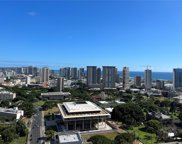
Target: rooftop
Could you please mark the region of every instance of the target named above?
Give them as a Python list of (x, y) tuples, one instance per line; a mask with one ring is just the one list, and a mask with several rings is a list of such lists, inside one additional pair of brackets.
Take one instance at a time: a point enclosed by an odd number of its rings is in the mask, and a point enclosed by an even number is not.
[(0, 112), (6, 113), (17, 114), (18, 110), (17, 108), (7, 108), (9, 109), (0, 107)]
[(86, 101), (82, 102), (67, 102), (63, 103), (63, 104), (68, 112), (69, 113), (73, 113), (88, 112), (94, 112), (101, 111), (101, 110), (98, 106), (93, 103), (89, 101)]
[(86, 101), (82, 102), (65, 102), (62, 104), (58, 104), (58, 108), (59, 108), (61, 115), (63, 119), (77, 118), (96, 117), (104, 116), (105, 117), (110, 117), (110, 114), (95, 104), (89, 101)]
[(79, 134), (77, 133), (65, 133), (58, 135), (59, 141), (60, 144), (82, 144), (82, 142)]
[(46, 96), (50, 96), (53, 95), (51, 96), (56, 95), (71, 95), (70, 92), (50, 92), (46, 93), (42, 93), (40, 94)]
[(173, 98), (175, 99), (182, 100), (182, 95), (179, 96), (175, 97)]

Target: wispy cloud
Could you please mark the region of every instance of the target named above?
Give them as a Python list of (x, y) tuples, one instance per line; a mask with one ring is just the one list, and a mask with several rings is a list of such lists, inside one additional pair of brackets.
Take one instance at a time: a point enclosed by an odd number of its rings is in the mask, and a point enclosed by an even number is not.
[(27, 13), (29, 16), (36, 16), (37, 14), (37, 12), (31, 11)]

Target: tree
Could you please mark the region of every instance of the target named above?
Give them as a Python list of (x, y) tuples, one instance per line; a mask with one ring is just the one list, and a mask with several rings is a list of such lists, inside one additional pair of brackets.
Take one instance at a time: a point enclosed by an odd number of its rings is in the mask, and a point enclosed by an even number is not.
[(0, 107), (9, 107), (10, 105), (10, 101), (8, 100), (4, 100), (0, 103)]
[(26, 126), (25, 125), (22, 121), (18, 121), (16, 125), (16, 132), (20, 137), (25, 136), (26, 136), (27, 132)]
[(179, 118), (182, 122), (182, 112), (180, 112), (178, 118), (179, 116)]
[(52, 130), (46, 130), (45, 133), (47, 137), (48, 140), (52, 139), (54, 135), (54, 131)]
[(121, 134), (117, 136), (116, 135), (115, 141), (114, 139), (115, 144), (131, 144), (135, 139), (135, 138), (134, 134), (128, 133), (123, 133)]
[(161, 102), (160, 106), (163, 107), (170, 107), (171, 103), (171, 101), (169, 100), (165, 100)]
[(56, 107), (56, 103), (52, 101), (46, 101), (42, 106), (43, 109), (45, 110), (53, 108), (55, 105)]
[(8, 143), (12, 141), (12, 140), (16, 138), (15, 129), (15, 127), (10, 127), (8, 128), (2, 131), (4, 132), (1, 133), (2, 139), (4, 142), (8, 142)]
[(34, 108), (33, 104), (29, 102), (23, 102), (21, 106), (19, 107), (24, 110), (24, 112), (25, 116), (30, 117), (34, 114), (35, 111)]
[(112, 119), (116, 120), (121, 121), (125, 124), (130, 125), (138, 125), (142, 123), (145, 119), (144, 113), (143, 112), (140, 106), (136, 105), (133, 103), (126, 103), (128, 104), (123, 104), (115, 107), (113, 110), (112, 115), (111, 114)]
[(157, 133), (162, 127), (162, 125), (160, 121), (156, 120), (152, 120), (148, 121), (145, 123), (146, 131), (152, 133), (156, 133), (157, 135)]
[(92, 142), (94, 144), (113, 144), (115, 143), (106, 137), (101, 135), (94, 135), (96, 136), (92, 136), (88, 141)]

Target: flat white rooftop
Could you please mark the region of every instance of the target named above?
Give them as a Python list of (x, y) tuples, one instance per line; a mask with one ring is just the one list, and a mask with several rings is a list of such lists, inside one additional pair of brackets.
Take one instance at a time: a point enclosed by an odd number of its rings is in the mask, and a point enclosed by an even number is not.
[(3, 113), (17, 114), (18, 110), (19, 109), (7, 108), (0, 107), (0, 112)]
[(61, 144), (64, 143), (77, 142), (79, 141), (78, 136), (77, 134), (71, 134), (69, 135), (59, 135), (59, 141)]
[(108, 102), (106, 101), (99, 101), (100, 104), (108, 104)]
[(182, 95), (175, 97), (174, 98), (174, 99), (181, 100), (182, 100)]
[(42, 93), (40, 94), (44, 96), (48, 96), (61, 95), (71, 95), (71, 93), (69, 92), (49, 92), (47, 93)]
[(89, 101), (86, 101), (82, 102), (67, 102), (63, 103), (64, 106), (68, 112), (69, 113), (78, 113), (83, 112), (81, 113), (86, 112), (97, 112), (102, 110), (98, 107), (98, 106), (93, 103)]

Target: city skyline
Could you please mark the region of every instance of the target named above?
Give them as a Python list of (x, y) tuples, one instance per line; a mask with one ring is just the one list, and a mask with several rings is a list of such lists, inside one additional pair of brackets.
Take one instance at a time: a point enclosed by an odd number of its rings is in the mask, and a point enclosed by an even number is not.
[(0, 28), (0, 37), (1, 41), (0, 45), (0, 49), (3, 53), (0, 59), (0, 66), (25, 66), (29, 65), (38, 66), (47, 66), (53, 69), (57, 69), (68, 66), (73, 67), (85, 67), (89, 65), (95, 65), (99, 67), (110, 65), (115, 66), (120, 69), (125, 66), (130, 67), (131, 71), (144, 71), (147, 65), (151, 66), (152, 71), (168, 72), (172, 72), (173, 68), (181, 67), (180, 61), (181, 47), (181, 34), (182, 30), (181, 26), (182, 22), (181, 16), (182, 10), (182, 2), (178, 1), (152, 1), (148, 2), (142, 1), (102, 1), (98, 2), (94, 1), (89, 1), (85, 2), (81, 1), (56, 1), (52, 2), (46, 1), (18, 1), (14, 2), (10, 0), (8, 1), (0, 1), (0, 15), (1, 19)]

